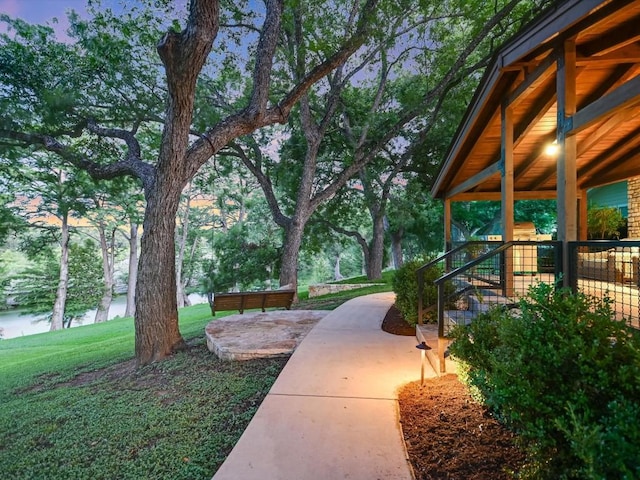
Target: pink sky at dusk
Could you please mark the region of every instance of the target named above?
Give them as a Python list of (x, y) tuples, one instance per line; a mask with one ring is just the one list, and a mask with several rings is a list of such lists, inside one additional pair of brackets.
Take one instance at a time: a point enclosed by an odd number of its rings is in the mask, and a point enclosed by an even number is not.
[[(11, 17), (17, 17), (34, 24), (50, 24), (58, 34), (58, 38), (63, 39), (66, 37), (65, 32), (68, 26), (65, 13), (69, 10), (74, 10), (82, 16), (86, 15), (86, 0), (0, 0), (0, 14), (5, 14)], [(6, 31), (3, 24), (0, 28), (0, 32)], [(57, 24), (52, 22), (54, 16), (58, 20)]]
[(66, 17), (65, 12), (72, 9), (81, 14), (86, 13), (86, 0), (0, 0), (0, 13), (7, 14), (12, 17), (19, 17), (31, 23), (45, 23), (56, 16), (60, 22)]

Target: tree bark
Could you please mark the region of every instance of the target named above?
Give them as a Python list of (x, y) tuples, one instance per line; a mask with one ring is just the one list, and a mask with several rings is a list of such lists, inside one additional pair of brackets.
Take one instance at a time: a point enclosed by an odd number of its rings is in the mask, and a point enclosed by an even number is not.
[(101, 223), (98, 227), (100, 245), (102, 258), (103, 276), (103, 294), (94, 319), (94, 323), (100, 323), (107, 320), (113, 296), (114, 274), (115, 229), (111, 234), (111, 238), (108, 243), (104, 224)]
[(135, 299), (135, 293), (137, 281), (138, 267), (138, 224), (130, 220), (130, 234), (128, 238), (129, 244), (128, 282), (126, 303), (125, 316), (134, 316), (136, 308)]
[(174, 180), (172, 189), (167, 185), (162, 188), (158, 187), (148, 195), (143, 227), (136, 293), (135, 347), (137, 363), (143, 365), (166, 358), (175, 351), (184, 347), (185, 343), (179, 331), (176, 292), (175, 243), (175, 221), (182, 185), (176, 185)]
[(62, 213), (61, 238), (60, 243), (61, 247), (60, 268), (59, 279), (51, 319), (50, 331), (60, 330), (64, 328), (64, 316), (68, 285), (69, 265), (69, 237), (68, 212)]
[(368, 252), (367, 273), (368, 280), (376, 280), (382, 278), (382, 272), (384, 256), (384, 216), (381, 214), (376, 214), (373, 219), (373, 233)]
[(292, 221), (288, 223), (285, 229), (285, 237), (283, 247), (280, 275), (280, 286), (290, 285), (294, 290), (297, 288), (298, 260), (306, 221), (303, 222), (294, 217)]
[(391, 249), (394, 269), (398, 269), (402, 267), (403, 263), (402, 240), (404, 232), (404, 229), (401, 228), (397, 230), (390, 233), (391, 239)]

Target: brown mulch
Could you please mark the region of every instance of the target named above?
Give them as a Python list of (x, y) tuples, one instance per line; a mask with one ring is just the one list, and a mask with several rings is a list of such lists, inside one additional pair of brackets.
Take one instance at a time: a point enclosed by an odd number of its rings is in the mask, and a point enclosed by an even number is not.
[[(456, 375), (449, 375), (425, 379), (424, 386), (418, 381), (405, 385), (399, 392), (400, 419), (410, 463), (418, 480), (446, 479), (451, 480), (499, 480), (512, 478), (511, 472), (518, 472), (525, 463), (525, 454), (515, 446), (516, 436), (499, 423), (482, 405), (474, 401)], [(392, 307), (383, 322), (383, 331), (403, 335), (415, 335), (415, 329), (407, 324), (396, 309)]]
[(388, 333), (406, 336), (415, 336), (416, 332), (415, 327), (406, 322), (397, 308), (393, 304), (383, 320), (382, 326), (382, 330)]

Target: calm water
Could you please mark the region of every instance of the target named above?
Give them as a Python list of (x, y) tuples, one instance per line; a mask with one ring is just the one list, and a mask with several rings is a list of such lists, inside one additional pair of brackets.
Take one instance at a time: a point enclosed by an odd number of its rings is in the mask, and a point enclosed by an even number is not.
[[(0, 311), (0, 327), (3, 331), (2, 338), (7, 339), (26, 335), (30, 335), (49, 331), (50, 324), (45, 320), (37, 321), (41, 318), (30, 314), (22, 315), (19, 310), (11, 310), (7, 311)], [(124, 316), (126, 305), (126, 296), (118, 296), (113, 299), (109, 313), (109, 320), (118, 316)], [(96, 310), (90, 310), (84, 317), (81, 323), (74, 321), (71, 328), (93, 323)], [(197, 294), (193, 294), (188, 296), (193, 304), (203, 303), (207, 301), (206, 297)]]

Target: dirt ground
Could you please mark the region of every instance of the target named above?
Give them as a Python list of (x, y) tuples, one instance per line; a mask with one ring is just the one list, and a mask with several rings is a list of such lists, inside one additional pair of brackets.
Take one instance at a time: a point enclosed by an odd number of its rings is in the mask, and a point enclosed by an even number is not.
[[(422, 387), (419, 381), (406, 385), (399, 393), (400, 417), (409, 458), (417, 479), (422, 480), (442, 479), (457, 480), (498, 480), (511, 478), (510, 472), (517, 472), (524, 463), (525, 456), (515, 445), (515, 436), (492, 417), (482, 405), (474, 402), (455, 375), (447, 375), (437, 378), (426, 379)], [(415, 330), (405, 322), (395, 307), (392, 307), (383, 322), (382, 330), (399, 335), (415, 335)]]

